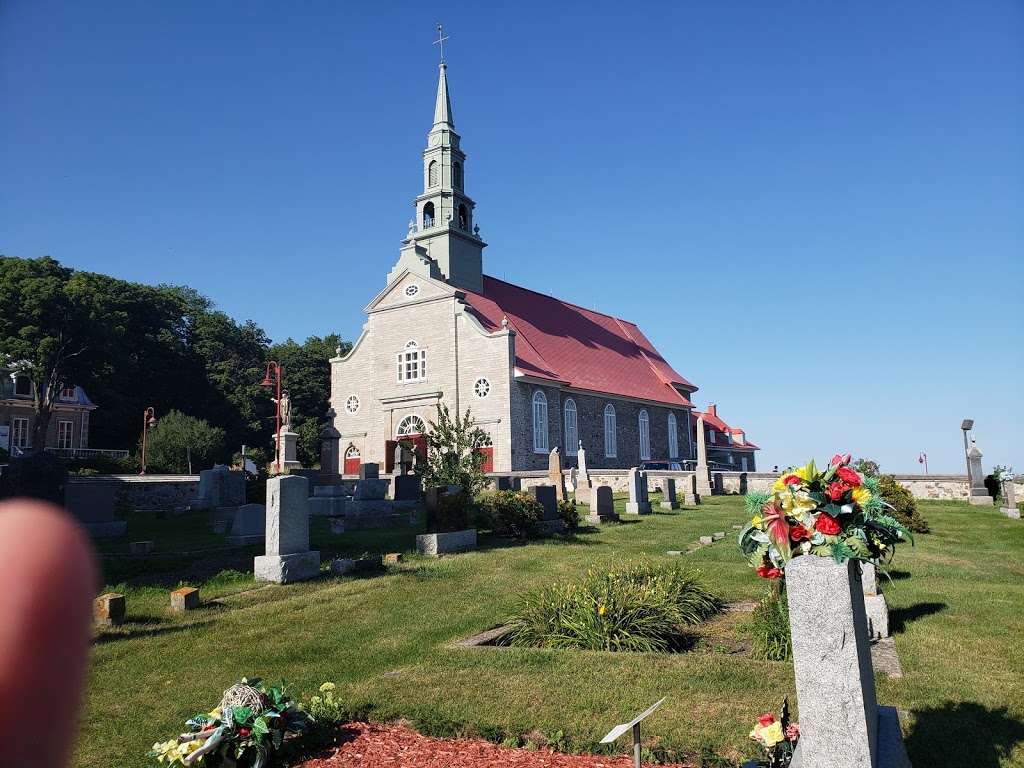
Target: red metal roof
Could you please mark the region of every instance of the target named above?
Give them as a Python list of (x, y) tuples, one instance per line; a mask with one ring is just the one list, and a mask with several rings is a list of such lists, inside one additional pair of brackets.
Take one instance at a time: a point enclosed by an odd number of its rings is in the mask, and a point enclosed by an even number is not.
[(503, 317), (508, 317), (510, 329), (515, 331), (516, 369), (523, 374), (581, 389), (681, 406), (691, 406), (691, 402), (673, 387), (680, 386), (692, 391), (698, 389), (675, 372), (634, 324), (513, 285), (485, 275), (483, 295), (466, 290), (466, 301), (485, 329), (492, 332), (500, 329)]

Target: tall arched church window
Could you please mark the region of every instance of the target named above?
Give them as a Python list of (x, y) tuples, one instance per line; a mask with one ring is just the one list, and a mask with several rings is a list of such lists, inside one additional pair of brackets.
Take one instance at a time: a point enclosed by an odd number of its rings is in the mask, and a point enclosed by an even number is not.
[(428, 182), (430, 187), (436, 187), (439, 183), (439, 164), (435, 161), (431, 161), (428, 166)]
[(400, 422), (397, 429), (397, 436), (409, 436), (426, 434), (426, 425), (422, 418), (415, 414), (411, 414), (404, 417)]
[(549, 449), (548, 444), (548, 410), (546, 397), (542, 391), (538, 390), (533, 397), (533, 428), (534, 434), (533, 439), (534, 447), (534, 451), (538, 453), (547, 453)]
[(673, 412), (668, 415), (668, 458), (673, 459), (678, 458), (679, 454), (678, 441), (677, 418)]
[(650, 447), (649, 422), (649, 418), (646, 410), (641, 410), (639, 414), (639, 447), (641, 460), (650, 460), (651, 456)]
[(428, 202), (424, 205), (423, 212), (423, 228), (430, 228), (434, 226), (435, 210), (433, 202)]
[(614, 407), (609, 403), (604, 410), (605, 444), (605, 456), (608, 458), (616, 458), (617, 452), (616, 416)]
[(565, 400), (564, 409), (565, 437), (565, 455), (578, 455), (579, 438), (578, 435), (578, 414), (577, 407), (573, 399), (569, 398)]
[(456, 162), (452, 166), (453, 186), (458, 189), (463, 189), (463, 169), (460, 163)]
[(468, 231), (468, 212), (467, 208), (464, 204), (460, 204), (458, 208), (458, 225), (461, 230)]

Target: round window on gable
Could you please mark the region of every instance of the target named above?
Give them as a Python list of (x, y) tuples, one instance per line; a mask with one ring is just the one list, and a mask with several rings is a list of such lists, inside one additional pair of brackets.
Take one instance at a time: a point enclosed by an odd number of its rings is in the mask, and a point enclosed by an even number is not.
[(405, 288), (404, 293), (407, 297), (413, 297), (417, 295), (419, 291), (419, 286), (415, 284), (410, 284)]
[(478, 378), (473, 385), (473, 391), (476, 397), (483, 399), (488, 396), (491, 386), (489, 380), (485, 378)]
[(359, 408), (360, 402), (357, 396), (353, 395), (347, 398), (345, 406), (347, 413), (356, 413)]

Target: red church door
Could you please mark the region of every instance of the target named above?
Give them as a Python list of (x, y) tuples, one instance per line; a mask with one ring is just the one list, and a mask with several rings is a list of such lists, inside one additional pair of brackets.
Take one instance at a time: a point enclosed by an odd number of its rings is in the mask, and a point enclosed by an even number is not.
[(360, 463), (360, 451), (354, 446), (350, 446), (345, 452), (343, 473), (347, 475), (358, 475)]
[(493, 472), (493, 447), (488, 446), (476, 449), (477, 453), (483, 456), (483, 461), (481, 466), (482, 472), (489, 473)]

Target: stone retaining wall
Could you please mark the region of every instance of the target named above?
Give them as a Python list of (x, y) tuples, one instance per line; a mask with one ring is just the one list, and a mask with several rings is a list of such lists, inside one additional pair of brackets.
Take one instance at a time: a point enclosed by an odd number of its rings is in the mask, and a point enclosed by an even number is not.
[(69, 484), (109, 483), (113, 481), (118, 485), (118, 493), (126, 492), (128, 500), (136, 509), (167, 509), (186, 506), (197, 498), (200, 478), (195, 475), (70, 475)]

